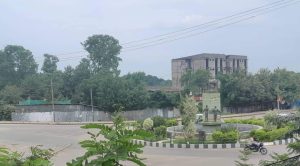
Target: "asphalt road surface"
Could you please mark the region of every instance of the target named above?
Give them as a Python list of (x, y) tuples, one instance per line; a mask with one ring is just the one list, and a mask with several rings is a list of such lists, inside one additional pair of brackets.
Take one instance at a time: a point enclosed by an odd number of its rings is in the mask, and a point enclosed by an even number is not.
[[(13, 150), (21, 151), (27, 153), (30, 146), (38, 145), (42, 145), (47, 148), (51, 148), (58, 152), (53, 160), (56, 166), (64, 166), (66, 162), (77, 157), (84, 153), (84, 151), (78, 144), (79, 141), (89, 137), (84, 129), (80, 129), (80, 125), (50, 125), (28, 124), (0, 124), (0, 146), (6, 146)], [(234, 161), (238, 159), (239, 151), (240, 149), (205, 149), (207, 150), (199, 149), (176, 149), (145, 147), (143, 155), (140, 157), (146, 158), (144, 162), (150, 166), (220, 166), (235, 166)], [(253, 153), (250, 157), (250, 162), (257, 165), (259, 160), (271, 158), (267, 155), (263, 156), (258, 153)], [(282, 145), (278, 146), (266, 146), (271, 154), (273, 152), (282, 153), (286, 152), (286, 147)], [(126, 165), (131, 166), (131, 163), (123, 163)]]

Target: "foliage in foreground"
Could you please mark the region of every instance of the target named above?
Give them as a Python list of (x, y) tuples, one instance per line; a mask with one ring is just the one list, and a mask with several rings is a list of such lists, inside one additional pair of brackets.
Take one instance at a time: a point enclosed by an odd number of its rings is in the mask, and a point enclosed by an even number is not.
[(196, 115), (196, 114), (198, 110), (196, 101), (193, 98), (189, 97), (185, 97), (183, 101), (182, 102), (181, 107), (182, 123), (184, 125), (183, 128), (184, 135), (186, 139), (192, 138), (194, 135), (196, 131), (195, 125)]
[(270, 154), (270, 155), (272, 159), (271, 161), (265, 160), (261, 160), (259, 163), (260, 166), (266, 166), (271, 164), (277, 162), (288, 159), (289, 158), (289, 154), (285, 153), (284, 154), (274, 153), (275, 154)]
[(17, 152), (12, 152), (10, 151), (6, 148), (1, 148), (0, 146), (0, 165), (7, 166), (51, 166), (53, 165), (51, 161), (50, 160), (54, 155), (54, 151), (51, 149), (41, 149), (40, 146), (36, 146), (30, 148), (31, 155), (27, 157), (23, 157), (25, 156), (21, 153)]
[(248, 162), (249, 158), (249, 156), (251, 153), (251, 151), (249, 151), (241, 150), (240, 152), (241, 154), (239, 156), (239, 160), (236, 160), (235, 162), (236, 166), (253, 166), (253, 164), (249, 164)]
[[(91, 137), (91, 139), (80, 142), (82, 148), (85, 148), (87, 152), (82, 156), (77, 158), (71, 162), (66, 164), (69, 166), (89, 166), (93, 165), (102, 166), (122, 166), (121, 161), (129, 161), (134, 163), (140, 166), (144, 166), (142, 159), (137, 156), (142, 153), (142, 149), (143, 145), (133, 143), (132, 140), (136, 138), (140, 138), (151, 137), (149, 133), (142, 130), (130, 130), (126, 129), (126, 125), (122, 117), (118, 114), (113, 118), (114, 126), (108, 126), (100, 124), (89, 124), (81, 127), (87, 129), (93, 129), (100, 130), (95, 133), (87, 132)], [(105, 140), (99, 140), (100, 135), (104, 136)]]

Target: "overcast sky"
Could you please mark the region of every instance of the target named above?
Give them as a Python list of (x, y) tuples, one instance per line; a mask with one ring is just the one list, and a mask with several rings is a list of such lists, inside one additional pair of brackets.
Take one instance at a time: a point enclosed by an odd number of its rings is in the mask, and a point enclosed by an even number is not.
[[(88, 36), (95, 34), (109, 34), (118, 39), (120, 43), (124, 43), (178, 30), (210, 21), (273, 2), (272, 0), (117, 0), (9, 0), (0, 0), (0, 49), (9, 44), (21, 45), (32, 51), (41, 68), (44, 53), (57, 54), (59, 58), (76, 57), (59, 62), (59, 68), (62, 69), (68, 65), (75, 66), (85, 53), (78, 53), (63, 55), (64, 53), (75, 52), (83, 50), (81, 44)], [(218, 53), (247, 55), (249, 60), (249, 72), (255, 72), (261, 68), (268, 68), (273, 69), (279, 67), (300, 72), (300, 2), (291, 6), (260, 16), (250, 20), (189, 38), (169, 43), (133, 51), (122, 52), (119, 56), (124, 60), (119, 64), (123, 75), (129, 72), (141, 71), (167, 79), (171, 79), (171, 59), (201, 53)]]

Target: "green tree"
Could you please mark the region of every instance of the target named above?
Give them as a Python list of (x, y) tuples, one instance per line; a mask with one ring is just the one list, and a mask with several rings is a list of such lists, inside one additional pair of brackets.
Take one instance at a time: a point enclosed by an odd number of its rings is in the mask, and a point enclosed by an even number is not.
[(81, 88), (80, 87), (83, 82), (89, 79), (90, 79), (91, 75), (91, 67), (90, 60), (85, 58), (82, 58), (78, 66), (75, 67), (74, 72), (72, 79), (73, 85), (75, 89), (74, 93), (72, 95), (72, 102), (75, 103), (84, 102), (84, 93), (83, 93)]
[(92, 63), (93, 72), (96, 73), (101, 72), (105, 73), (107, 72), (111, 72), (114, 74), (118, 75), (119, 73), (118, 69), (119, 61), (121, 61), (121, 58), (117, 56), (119, 55), (122, 47), (120, 45), (118, 40), (111, 36), (107, 35), (94, 35), (89, 37), (88, 38), (88, 39), (82, 43), (83, 46), (85, 50), (89, 53), (89, 57)]
[(136, 81), (137, 82), (141, 82), (145, 84), (146, 86), (155, 87), (162, 87), (171, 86), (171, 81), (169, 80), (165, 80), (161, 78), (155, 77), (157, 76), (147, 75), (143, 72), (136, 72), (134, 73), (129, 73), (123, 76), (124, 77), (127, 79), (132, 79)]
[(72, 98), (75, 93), (77, 82), (75, 81), (75, 77), (74, 70), (71, 66), (67, 66), (64, 71), (62, 75), (63, 82), (62, 93), (63, 96), (68, 99), (72, 99)]
[(11, 105), (6, 104), (0, 101), (0, 121), (2, 120), (6, 121), (10, 121), (11, 119), (11, 113), (15, 111), (15, 107)]
[(31, 51), (28, 50), (21, 46), (10, 45), (5, 47), (4, 52), (10, 56), (14, 56), (15, 61), (16, 73), (16, 77), (20, 80), (24, 79), (25, 78), (30, 75), (36, 74), (37, 72), (38, 65), (37, 64), (35, 61)]
[(195, 126), (196, 116), (197, 110), (198, 112), (197, 104), (193, 98), (189, 97), (185, 97), (182, 102), (180, 112), (181, 110), (182, 124), (184, 125), (183, 128), (185, 138), (188, 139), (192, 138), (195, 134), (196, 130)]
[(5, 103), (12, 104), (17, 104), (21, 99), (22, 91), (23, 90), (18, 87), (14, 85), (6, 85), (8, 86), (4, 86), (6, 87), (0, 91), (0, 101), (4, 101)]
[(33, 75), (26, 78), (22, 81), (21, 85), (23, 92), (21, 97), (24, 99), (28, 99), (29, 98), (35, 100), (39, 100), (44, 99), (46, 91), (45, 89), (45, 85), (43, 83), (43, 78), (42, 74), (35, 74), (37, 75)]
[(149, 97), (148, 106), (151, 108), (168, 108), (168, 107), (170, 108), (174, 106), (171, 100), (167, 95), (167, 94), (161, 91), (155, 91), (153, 92), (149, 92)]
[(42, 71), (45, 73), (55, 73), (53, 72), (57, 71), (57, 64), (59, 61), (58, 57), (53, 55), (48, 54), (44, 54), (44, 60), (42, 68)]
[(188, 70), (181, 78), (181, 82), (184, 88), (184, 89), (187, 93), (192, 92), (194, 93), (192, 94), (200, 94), (204, 91), (203, 90), (207, 88), (209, 81), (210, 75), (209, 71), (205, 70), (198, 70), (195, 72), (191, 71), (193, 70)]
[(114, 110), (114, 105), (123, 105), (125, 110), (137, 110), (145, 108), (147, 104), (147, 93), (144, 87), (129, 80), (127, 80), (121, 77), (114, 76), (108, 73), (106, 74), (99, 74), (95, 75), (89, 79), (82, 82), (80, 86), (80, 90), (82, 94), (82, 99), (86, 104), (90, 103), (90, 90), (92, 89), (94, 94), (93, 98), (94, 100), (94, 104), (101, 110), (113, 112)]
[(285, 100), (288, 102), (293, 102), (294, 100), (299, 98), (300, 91), (300, 87), (299, 83), (300, 79), (299, 75), (297, 73), (290, 71), (285, 70), (287, 69), (275, 69), (271, 77), (271, 80), (273, 84), (272, 86), (273, 86), (275, 93), (275, 95), (281, 96)]
[[(80, 142), (81, 147), (86, 149), (86, 153), (82, 156), (77, 158), (71, 162), (67, 163), (68, 166), (86, 166), (90, 165), (107, 166), (121, 166), (123, 161), (130, 161), (140, 166), (146, 165), (141, 161), (143, 160), (136, 155), (143, 153), (142, 149), (143, 145), (135, 144), (131, 141), (135, 138), (145, 138), (151, 136), (150, 134), (144, 131), (138, 130), (128, 130), (124, 122), (124, 119), (118, 113), (113, 119), (113, 126), (108, 126), (101, 124), (89, 124), (82, 127), (82, 128), (100, 130), (95, 133), (87, 132), (91, 137), (91, 139)], [(98, 140), (100, 135), (104, 136), (105, 140)]]
[(14, 83), (15, 75), (15, 57), (9, 55), (3, 51), (0, 50), (0, 89), (1, 89), (7, 85), (9, 84), (13, 84)]
[(32, 53), (28, 50), (21, 46), (11, 45), (9, 45), (5, 47), (3, 51), (0, 51), (0, 89), (7, 85), (18, 84), (20, 81), (28, 76), (35, 74), (37, 72), (37, 68), (38, 66), (33, 57)]

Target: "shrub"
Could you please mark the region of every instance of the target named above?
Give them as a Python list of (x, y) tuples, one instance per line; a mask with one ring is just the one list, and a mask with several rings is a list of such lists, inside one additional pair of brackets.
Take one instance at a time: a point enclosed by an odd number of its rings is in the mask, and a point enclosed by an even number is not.
[(165, 126), (166, 124), (166, 119), (162, 117), (158, 116), (155, 116), (151, 118), (153, 121), (153, 127), (155, 128), (161, 126)]
[(42, 146), (38, 145), (30, 148), (30, 156), (26, 157), (24, 157), (22, 153), (16, 152), (12, 152), (8, 149), (0, 147), (0, 165), (9, 166), (51, 166), (53, 165), (51, 161), (50, 160), (54, 155), (54, 151), (51, 149), (43, 149), (39, 148)]
[(251, 131), (250, 134), (251, 136), (256, 138), (259, 141), (266, 142), (270, 142), (281, 139), (284, 139), (291, 130), (291, 128), (289, 127), (286, 127), (282, 128), (270, 130), (263, 129)]
[(157, 139), (162, 139), (166, 138), (167, 134), (166, 128), (167, 130), (166, 126), (160, 126), (155, 128), (154, 129), (154, 135), (155, 135)]
[(9, 105), (1, 103), (0, 104), (0, 121), (3, 120), (10, 121), (11, 119), (11, 113), (14, 112), (15, 109), (14, 106)]
[(153, 127), (153, 120), (150, 118), (148, 118), (144, 120), (143, 124), (143, 128), (146, 130), (151, 130)]
[(213, 131), (212, 137), (213, 141), (215, 141), (217, 143), (234, 143), (238, 140), (239, 134), (237, 130), (233, 130), (225, 132), (223, 132), (219, 130), (214, 132)]
[(253, 118), (249, 119), (229, 119), (225, 120), (225, 123), (233, 123), (237, 124), (235, 123), (244, 124), (250, 124), (255, 125), (264, 126), (265, 122), (264, 119), (258, 119)]
[(166, 126), (169, 127), (173, 126), (177, 126), (178, 124), (177, 120), (174, 118), (170, 118), (172, 119), (167, 119), (166, 122)]

